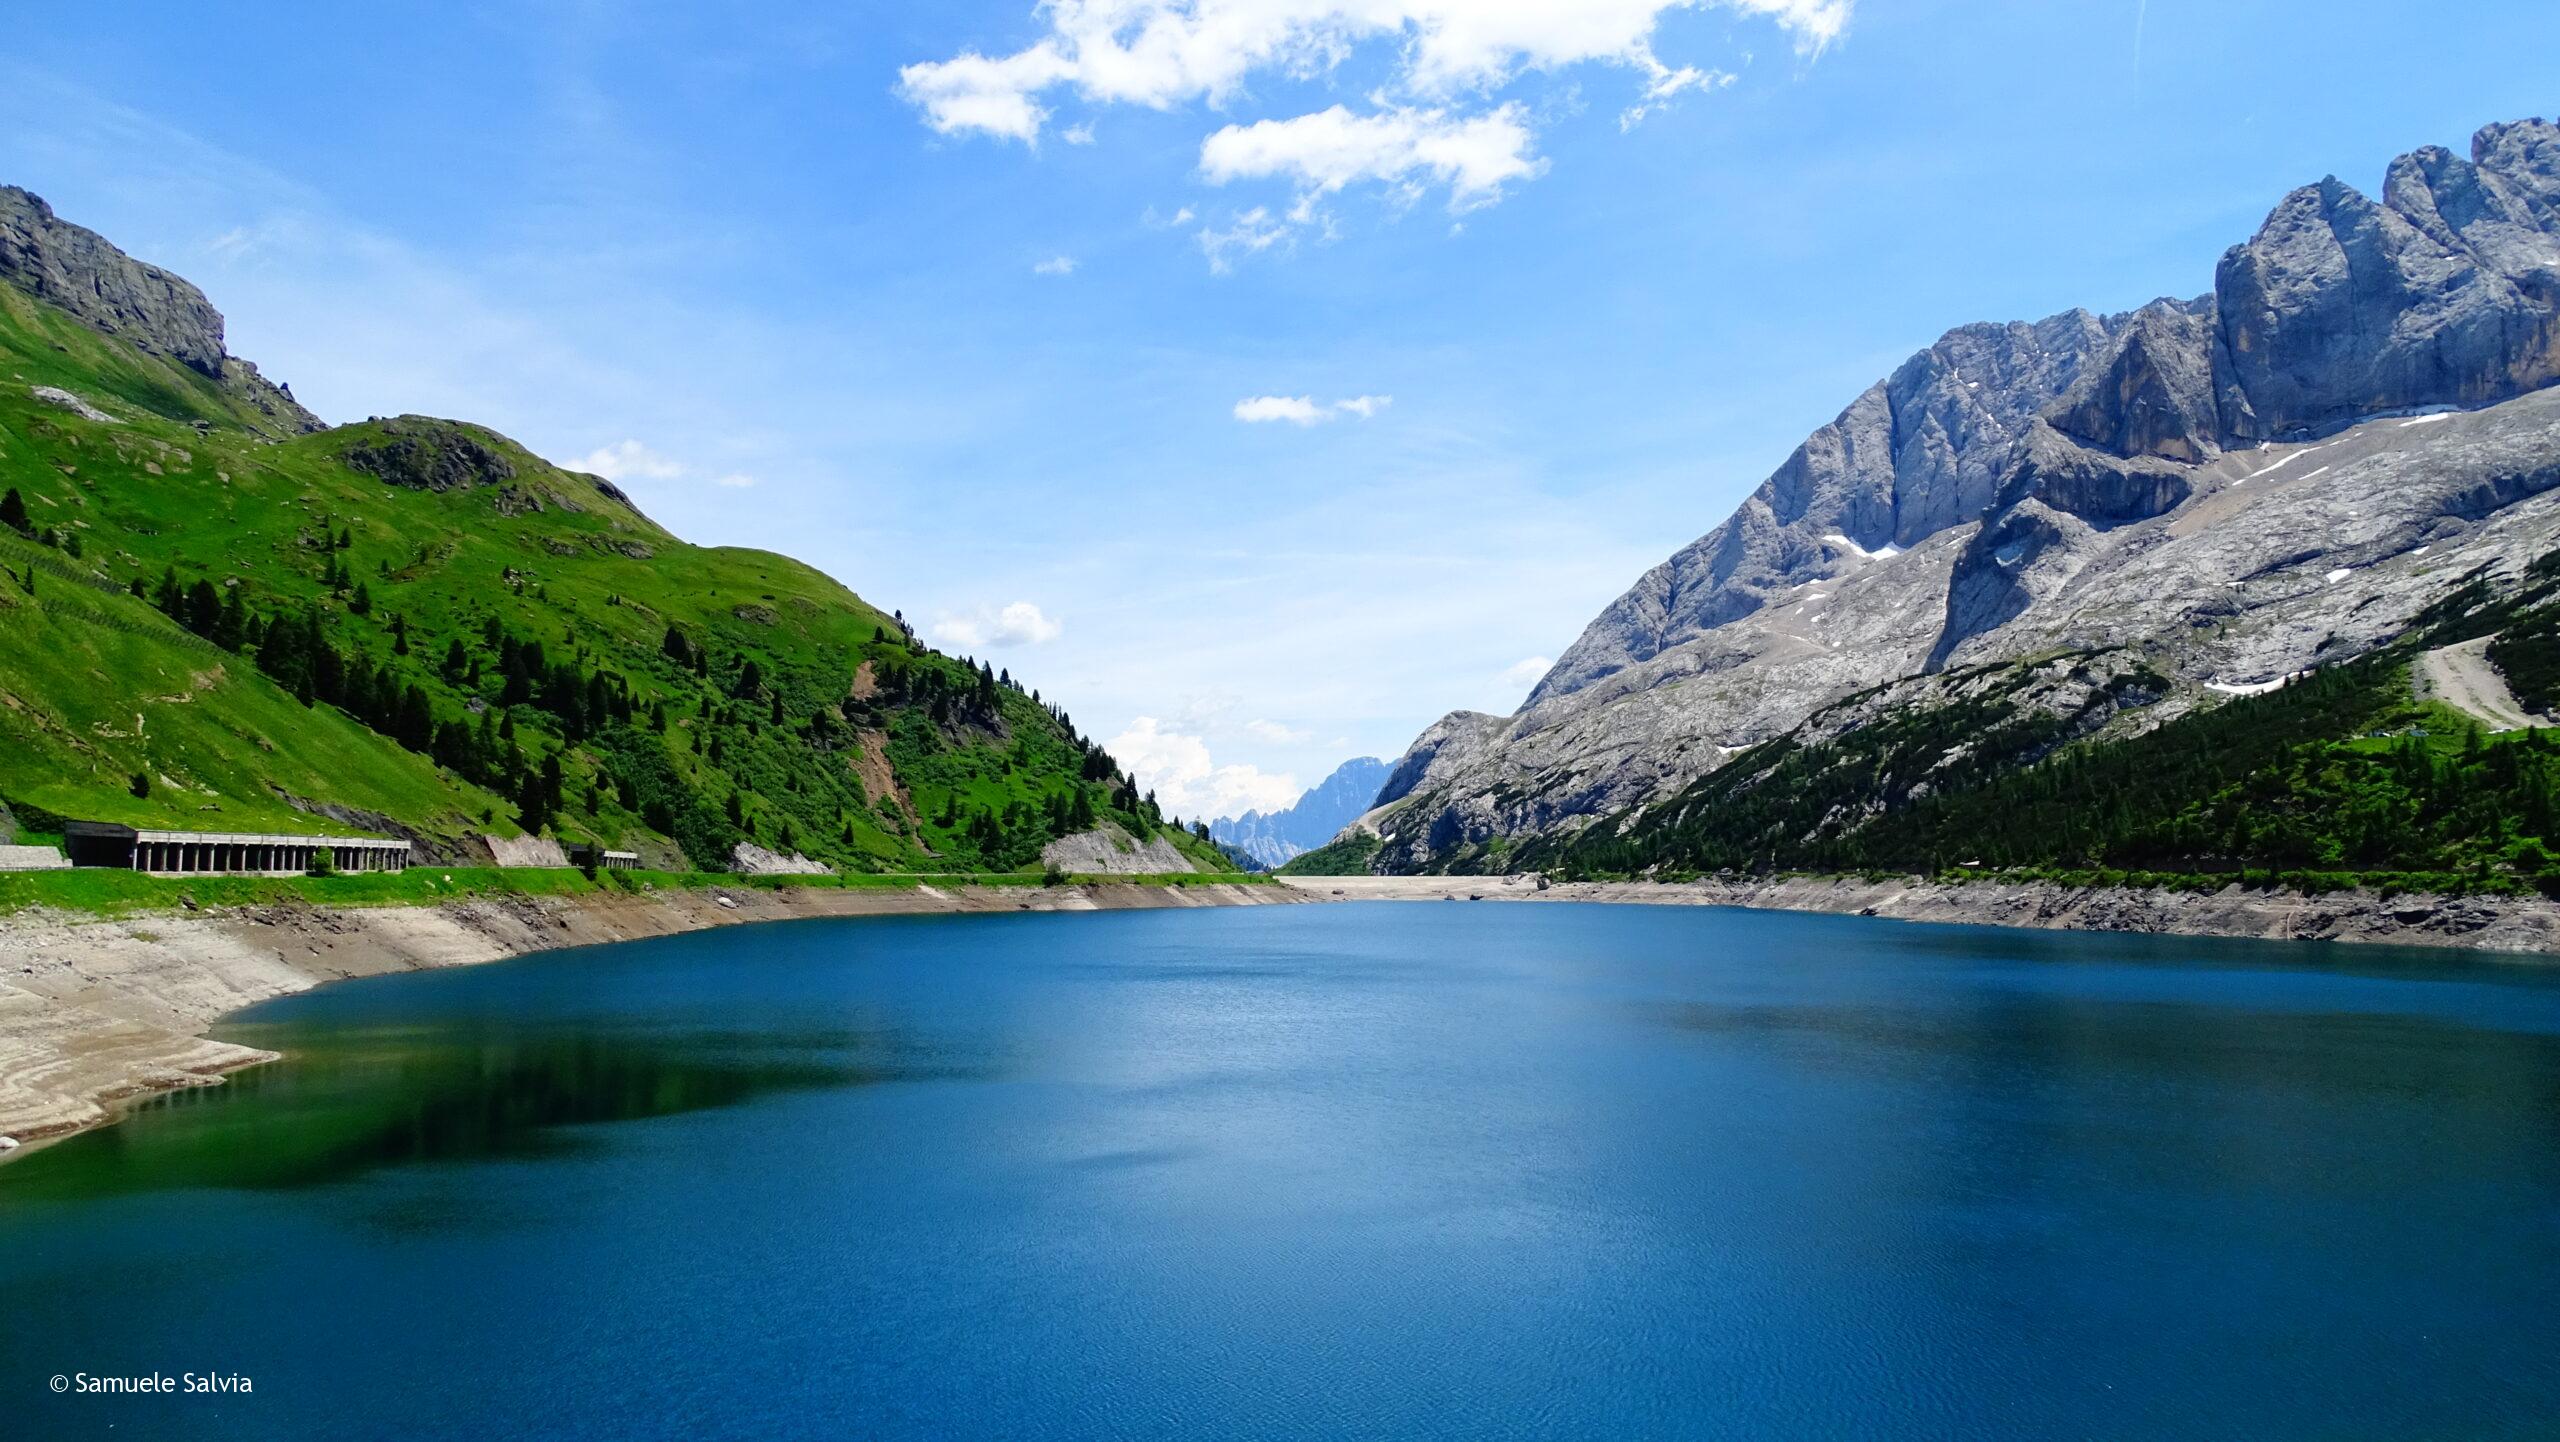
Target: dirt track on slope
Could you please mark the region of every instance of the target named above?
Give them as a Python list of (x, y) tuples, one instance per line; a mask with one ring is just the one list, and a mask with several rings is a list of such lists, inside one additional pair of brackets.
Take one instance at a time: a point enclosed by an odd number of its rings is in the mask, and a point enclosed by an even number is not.
[(2425, 652), (2417, 663), (2424, 692), (2483, 721), (2498, 731), (2554, 724), (2548, 719), (2529, 714), (2485, 654), (2492, 638), (2485, 637)]

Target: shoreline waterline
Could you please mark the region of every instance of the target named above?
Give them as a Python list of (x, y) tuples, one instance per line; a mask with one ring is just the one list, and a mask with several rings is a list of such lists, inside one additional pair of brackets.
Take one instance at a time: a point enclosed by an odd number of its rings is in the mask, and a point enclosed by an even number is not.
[(0, 919), (0, 1133), (19, 1144), (0, 1153), (0, 1166), (121, 1117), (131, 1106), (171, 1091), (219, 1084), (228, 1074), (279, 1059), (277, 1054), (214, 1040), (207, 1034), (227, 1015), (270, 999), (353, 977), (462, 965), (756, 922), (864, 916), (1160, 909), (1330, 902), (1559, 902), (1791, 911), (1946, 925), (2432, 947), (2528, 966), (2560, 959), (2560, 904), (2542, 898), (2250, 892), (2235, 886), (2213, 894), (1984, 881), (1956, 887), (1917, 878), (1789, 877), (1694, 881), (1549, 883), (1536, 876), (1282, 877), (1256, 883), (1163, 884), (1086, 881), (1062, 887), (920, 884), (903, 887), (700, 886), (572, 895), (481, 896), (430, 905), (239, 907), (98, 917), (36, 907)]
[(989, 914), (1291, 904), (1317, 899), (1291, 887), (1213, 882), (1161, 885), (1093, 881), (1056, 887), (917, 884), (909, 887), (715, 886), (563, 896), (483, 896), (435, 904), (341, 908), (281, 905), (99, 917), (38, 908), (0, 918), (0, 1133), (19, 1144), (0, 1153), (0, 1165), (116, 1119), (135, 1104), (171, 1091), (218, 1084), (231, 1073), (277, 1060), (277, 1054), (214, 1040), (207, 1033), (226, 1016), (261, 1002), (355, 977), (471, 965), (541, 952), (611, 944), (747, 923), (880, 915)]

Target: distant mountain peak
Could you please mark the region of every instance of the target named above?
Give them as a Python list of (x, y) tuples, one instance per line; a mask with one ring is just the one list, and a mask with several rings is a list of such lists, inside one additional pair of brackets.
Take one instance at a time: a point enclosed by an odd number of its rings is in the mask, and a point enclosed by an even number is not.
[(1255, 812), (1211, 822), (1211, 837), (1267, 867), (1276, 867), (1327, 842), (1373, 806), (1390, 771), (1385, 761), (1370, 756), (1345, 762), (1289, 808), (1267, 814)]

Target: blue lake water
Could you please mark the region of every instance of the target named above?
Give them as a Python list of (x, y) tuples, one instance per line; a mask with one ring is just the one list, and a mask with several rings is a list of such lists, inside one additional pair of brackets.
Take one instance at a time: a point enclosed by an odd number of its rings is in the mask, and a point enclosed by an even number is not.
[[(1679, 908), (1441, 904), (858, 920), (746, 928), (341, 985), (258, 1008), (218, 1032), (291, 1057), (0, 1168), (0, 1436), (341, 1436), (2217, 1438), (2550, 1437), (2560, 1432), (2560, 976), (2442, 953), (2050, 934)], [(249, 1396), (54, 1396), (51, 1375), (247, 1375)]]

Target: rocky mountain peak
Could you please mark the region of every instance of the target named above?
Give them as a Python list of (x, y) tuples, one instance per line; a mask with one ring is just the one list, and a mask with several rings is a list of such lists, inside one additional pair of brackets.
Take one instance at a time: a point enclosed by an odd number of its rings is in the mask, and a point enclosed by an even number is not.
[[(1449, 717), (1417, 739), (1378, 799), (1406, 864), (1502, 835), (1572, 827), (1664, 793), (1861, 688), (2002, 660), (2023, 648), (2082, 647), (2098, 636), (2177, 649), (2232, 635), (2191, 681), (2238, 657), (2252, 679), (2290, 673), (2388, 632), (2385, 618), (2432, 582), (2363, 580), (2380, 557), (2422, 558), (2550, 487), (2530, 434), (2543, 389), (2560, 381), (2560, 126), (2530, 119), (2480, 129), (2468, 157), (2426, 146), (2391, 163), (2378, 199), (2333, 176), (2285, 195), (2250, 239), (2221, 257), (2211, 294), (2106, 317), (2075, 309), (2032, 323), (1960, 326), (1906, 361), (1812, 435), (1722, 524), (1648, 572), (1585, 629), (1513, 718)], [(2482, 425), (2439, 425), (2445, 411), (2512, 411)], [(2173, 594), (2184, 609), (2157, 634), (2144, 630)], [(2346, 596), (2392, 606), (2332, 608)]]
[(92, 327), (150, 354), (166, 357), (218, 383), (276, 422), (285, 434), (322, 430), (322, 423), (291, 397), (289, 390), (270, 383), (249, 363), (226, 352), (223, 317), (195, 285), (161, 268), (134, 259), (93, 231), (61, 220), (42, 198), (16, 186), (0, 186), (0, 278)]
[(2220, 453), (2229, 375), (2214, 328), (2215, 303), (2210, 296), (2188, 301), (2159, 300), (2135, 313), (2122, 328), (2112, 354), (2083, 372), (2079, 380), (2045, 414), (2055, 429), (2088, 445), (2122, 456), (2150, 455), (2195, 463)]

